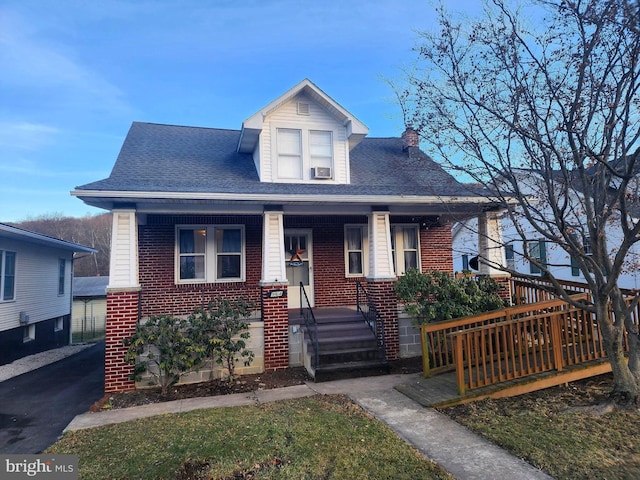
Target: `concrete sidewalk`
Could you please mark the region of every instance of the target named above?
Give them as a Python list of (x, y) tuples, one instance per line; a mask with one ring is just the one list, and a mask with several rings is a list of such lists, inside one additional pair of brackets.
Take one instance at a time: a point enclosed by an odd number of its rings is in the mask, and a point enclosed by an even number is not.
[(423, 407), (396, 390), (395, 386), (415, 379), (418, 374), (406, 375), (389, 375), (316, 383), (309, 382), (303, 385), (270, 390), (261, 390), (247, 394), (237, 394), (189, 399), (79, 415), (67, 426), (66, 431), (88, 428), (162, 414), (184, 412), (197, 409), (249, 405), (322, 394), (346, 394), (376, 418), (385, 423), (407, 442), (451, 473), (457, 480), (552, 479), (548, 475), (501, 449), (435, 410)]

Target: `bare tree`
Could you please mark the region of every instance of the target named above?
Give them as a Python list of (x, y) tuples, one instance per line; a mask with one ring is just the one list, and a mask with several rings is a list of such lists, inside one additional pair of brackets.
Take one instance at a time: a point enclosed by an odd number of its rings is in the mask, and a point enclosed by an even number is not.
[[(574, 302), (552, 274), (551, 269), (528, 251), (530, 230), (568, 252), (585, 277), (591, 291), (592, 303), (587, 306), (599, 323), (614, 376), (616, 400), (637, 402), (640, 389), (640, 340), (632, 312), (640, 297), (625, 297), (617, 284), (622, 271), (629, 266), (632, 248), (640, 239), (640, 208), (638, 191), (640, 119), (639, 4), (629, 0), (533, 0), (525, 6), (515, 6), (508, 0), (486, 0), (483, 14), (475, 20), (452, 16), (442, 8), (438, 8), (439, 31), (420, 33), (416, 63), (395, 88), (407, 124), (419, 131), (424, 142), (453, 169), (498, 194), (525, 247), (519, 253), (537, 266), (553, 283), (558, 293), (569, 302)], [(623, 345), (626, 331), (630, 350), (627, 365)], [(608, 308), (613, 310), (613, 322), (609, 321)]]
[(74, 263), (74, 275), (79, 276), (109, 275), (111, 228), (111, 214), (107, 213), (99, 215), (87, 215), (83, 217), (70, 217), (57, 213), (50, 213), (14, 224), (18, 227), (60, 239), (95, 248), (98, 252), (94, 254), (81, 254)]

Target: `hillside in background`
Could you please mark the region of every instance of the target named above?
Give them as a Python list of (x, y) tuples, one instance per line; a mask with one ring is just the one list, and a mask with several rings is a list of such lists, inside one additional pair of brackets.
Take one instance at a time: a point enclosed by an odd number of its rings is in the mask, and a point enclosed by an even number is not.
[(112, 220), (111, 213), (97, 215), (89, 215), (82, 217), (67, 217), (57, 214), (49, 214), (34, 218), (30, 218), (18, 223), (12, 223), (13, 226), (56, 238), (91, 247), (97, 250), (97, 254), (78, 254), (74, 263), (74, 275), (78, 277), (91, 276), (109, 276), (109, 266)]

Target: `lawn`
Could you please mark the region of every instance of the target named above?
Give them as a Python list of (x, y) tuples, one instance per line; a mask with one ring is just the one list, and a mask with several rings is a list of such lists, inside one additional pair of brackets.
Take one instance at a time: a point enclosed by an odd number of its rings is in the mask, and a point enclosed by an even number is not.
[(240, 479), (453, 479), (448, 474), (409, 446), (386, 426), (373, 418), (343, 395), (313, 397), (242, 407), (211, 409), (141, 419), (129, 422), (67, 433), (46, 452), (79, 455), (80, 479), (91, 479)]
[(442, 410), (446, 414), (533, 465), (545, 471), (558, 480), (628, 480), (640, 478), (640, 413), (636, 411), (619, 411), (609, 408), (602, 408), (608, 403), (608, 393), (612, 388), (611, 374), (511, 398), (481, 401)]

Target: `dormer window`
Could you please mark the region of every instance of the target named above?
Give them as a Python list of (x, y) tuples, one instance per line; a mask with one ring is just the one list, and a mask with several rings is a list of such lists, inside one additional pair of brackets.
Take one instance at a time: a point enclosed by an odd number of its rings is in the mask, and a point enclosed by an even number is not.
[(302, 153), (301, 130), (282, 128), (277, 128), (277, 157), (278, 155), (277, 172), (278, 178), (283, 179), (302, 179)]
[(334, 156), (333, 131), (284, 128), (276, 128), (276, 148), (275, 157), (277, 158), (276, 173), (278, 180), (311, 180), (315, 177), (310, 173), (318, 169), (329, 174), (318, 178), (331, 178)]

